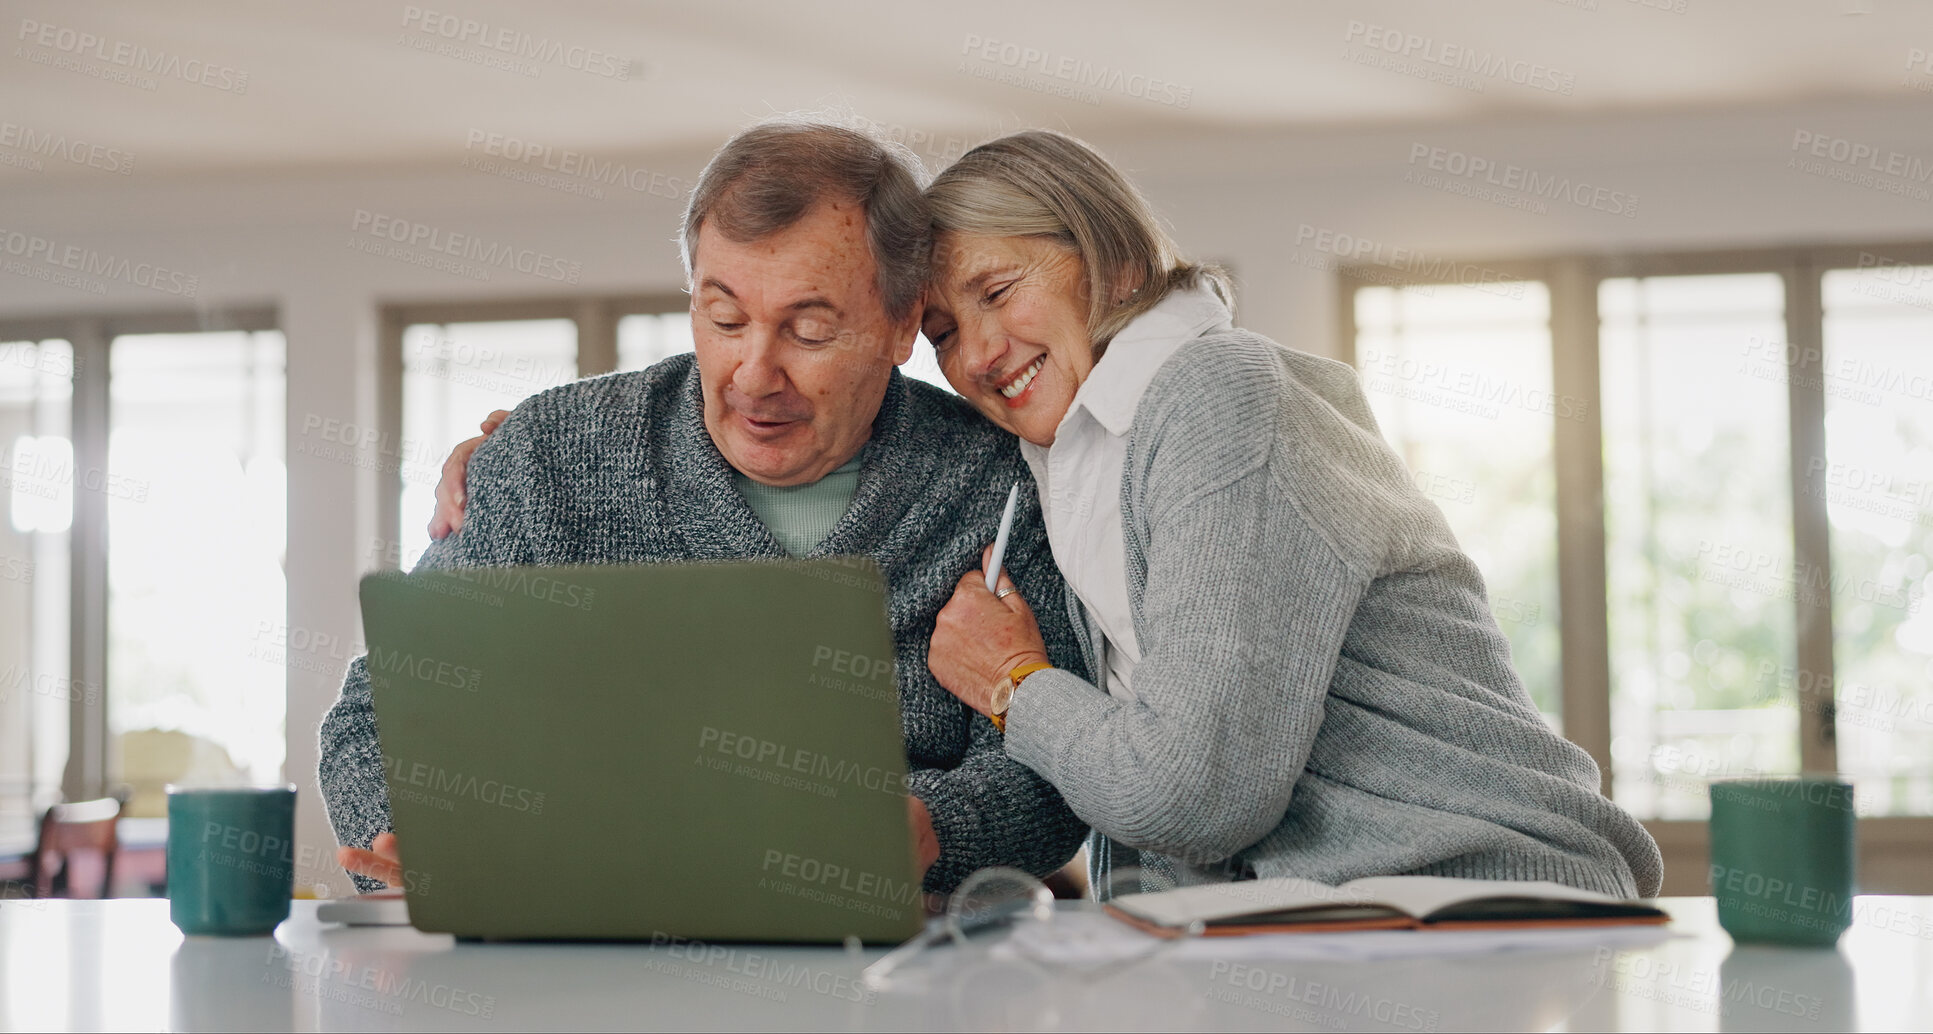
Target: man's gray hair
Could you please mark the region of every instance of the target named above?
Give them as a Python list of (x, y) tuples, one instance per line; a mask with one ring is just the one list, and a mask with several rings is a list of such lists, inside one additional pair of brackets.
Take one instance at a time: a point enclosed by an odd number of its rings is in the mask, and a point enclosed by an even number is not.
[(679, 241), (689, 282), (694, 266), (699, 229), (708, 221), (729, 240), (742, 243), (761, 240), (794, 225), (822, 200), (838, 200), (859, 205), (866, 214), (868, 246), (877, 265), (877, 287), (887, 314), (895, 324), (908, 318), (926, 280), (930, 258), (931, 220), (922, 192), (924, 169), (910, 150), (862, 129), (810, 118), (784, 116), (766, 120), (735, 135), (716, 153), (700, 175), (680, 224)]

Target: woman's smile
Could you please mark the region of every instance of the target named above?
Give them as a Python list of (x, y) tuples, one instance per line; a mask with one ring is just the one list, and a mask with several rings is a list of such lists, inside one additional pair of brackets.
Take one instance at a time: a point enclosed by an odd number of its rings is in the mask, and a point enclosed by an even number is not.
[(1032, 362), (1012, 376), (999, 383), (996, 390), (1005, 398), (1010, 407), (1017, 407), (1025, 404), (1024, 395), (1044, 366), (1048, 356), (1043, 353)]

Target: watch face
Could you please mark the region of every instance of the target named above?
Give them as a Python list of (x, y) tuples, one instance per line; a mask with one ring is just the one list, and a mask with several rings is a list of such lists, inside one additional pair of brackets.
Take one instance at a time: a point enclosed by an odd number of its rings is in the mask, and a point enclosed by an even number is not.
[(991, 713), (997, 715), (1004, 715), (1008, 710), (1015, 691), (1015, 686), (1011, 679), (1002, 678), (994, 688), (991, 700)]

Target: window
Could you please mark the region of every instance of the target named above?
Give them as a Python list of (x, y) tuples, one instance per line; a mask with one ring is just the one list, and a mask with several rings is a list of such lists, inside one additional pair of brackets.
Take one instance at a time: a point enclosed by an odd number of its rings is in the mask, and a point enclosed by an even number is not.
[(279, 777), (284, 756), (284, 659), (270, 630), (285, 623), (287, 592), (282, 564), (286, 529), (284, 342), (279, 331), (121, 335), (112, 340), (111, 419), (104, 493), (108, 517), (107, 669), (111, 771), (132, 789), (128, 815), (165, 816), (165, 784), (182, 779), (271, 781)]
[(1439, 505), (1458, 541), (1484, 574), (1492, 611), (1510, 640), (1514, 663), (1538, 707), (1554, 725), (1559, 725), (1560, 697), (1553, 422), (1557, 409), (1551, 390), (1549, 296), (1541, 283), (1507, 285), (1371, 287), (1356, 292), (1357, 358), (1364, 388), (1384, 435), (1408, 466), (1419, 489)]
[(1777, 274), (1610, 279), (1599, 285), (1600, 337), (1612, 720), (1613, 797), (1641, 818), (1701, 818), (1708, 812), (1707, 776), (1796, 770), (1798, 765), (1797, 694), (1781, 691), (1776, 674), (1795, 664), (1793, 593), (1804, 573), (1794, 561), (1788, 468), (1789, 439), (1783, 287)]
[(690, 347), (688, 300), (683, 294), (656, 296), (614, 296), (391, 306), (383, 311), (381, 348), (384, 386), (375, 434), (380, 486), (378, 537), (366, 554), (371, 566), (413, 567), (429, 543), (427, 527), (443, 462), (457, 444), (478, 434), (478, 425), (495, 409), (512, 409), (529, 396), (582, 377), (644, 367)]
[(72, 481), (58, 472), (71, 469), (72, 348), (66, 340), (0, 341), (0, 527), (0, 845), (31, 845), (38, 811), (57, 796), (68, 754), (69, 696), (77, 690), (69, 676), (68, 609), (68, 541), (72, 518)]
[[(1342, 270), (1344, 351), (1354, 359), (1386, 436), (1438, 502), (1498, 600), (1561, 601), (1545, 640), (1494, 607), (1537, 704), (1605, 768), (1606, 791), (1651, 827), (1666, 854), (1666, 893), (1703, 893), (1704, 822), (1711, 779), (1804, 771), (1842, 771), (1855, 781), (1861, 814), (1861, 879), (1868, 890), (1923, 893), (1933, 888), (1922, 859), (1933, 828), (1933, 459), (1933, 246), (1893, 246), (1885, 256), (1850, 247), (1441, 265), (1486, 273), (1483, 283), (1438, 283), (1379, 266)], [(1577, 419), (1493, 416), (1469, 393), (1546, 390)], [(1561, 693), (1537, 692), (1558, 671)], [(1500, 289), (1513, 281), (1526, 288), (1516, 300)]]
[(618, 369), (626, 371), (643, 369), (671, 356), (692, 351), (693, 343), (689, 310), (657, 314), (637, 314), (626, 316), (618, 321), (617, 329)]
[(0, 323), (0, 671), (0, 840), (31, 839), (34, 812), (59, 798), (84, 799), (126, 789), (129, 815), (162, 815), (165, 783), (187, 779), (274, 779), (283, 764), (285, 679), (282, 657), (265, 653), (286, 614), (283, 563), (285, 512), (283, 343), (271, 313), (210, 311)]
[[(1833, 270), (1825, 275), (1822, 386), (1825, 397), (1825, 456), (1807, 458), (1805, 490), (1825, 499), (1832, 534), (1828, 589), (1833, 629), (1833, 684), (1840, 766), (1857, 780), (1862, 814), (1919, 815), (1933, 813), (1933, 606), (1929, 564), (1933, 553), (1933, 265)], [(1815, 682), (1815, 675), (1790, 669), (1780, 672), (1781, 682)]]
[(404, 556), (418, 557), (428, 545), (427, 519), (434, 509), (434, 493), (444, 459), (454, 445), (479, 433), (479, 423), (495, 410), (509, 410), (529, 396), (578, 378), (576, 324), (568, 319), (411, 324), (403, 330), (403, 443), (395, 462), (402, 481), (402, 548)]

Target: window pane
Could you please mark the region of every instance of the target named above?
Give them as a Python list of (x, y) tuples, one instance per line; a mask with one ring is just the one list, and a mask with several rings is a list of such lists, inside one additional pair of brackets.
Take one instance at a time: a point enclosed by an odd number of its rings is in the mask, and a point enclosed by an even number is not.
[(1612, 697), (1613, 797), (1641, 818), (1697, 818), (1708, 812), (1707, 781), (1715, 776), (1796, 770), (1798, 754), (1796, 693), (1773, 678), (1795, 658), (1793, 594), (1803, 572), (1795, 571), (1792, 552), (1787, 389), (1779, 357), (1784, 351), (1783, 286), (1776, 274), (1610, 279), (1600, 285), (1602, 405)]
[(576, 324), (570, 319), (411, 325), (404, 330), (403, 441), (397, 459), (403, 484), (400, 519), (402, 566), (409, 569), (429, 543), (426, 525), (434, 509), (434, 491), (444, 459), (455, 445), (478, 434), (478, 425), (495, 409), (512, 409), (526, 397), (577, 378)]
[(72, 493), (71, 465), (58, 465), (58, 456), (71, 453), (72, 350), (64, 340), (0, 342), (0, 847), (32, 847), (37, 809), (54, 801), (67, 758), (69, 708), (73, 693), (100, 689), (70, 683), (68, 639), (68, 548)]
[(1483, 572), (1493, 611), (1510, 640), (1514, 663), (1541, 712), (1557, 727), (1561, 701), (1553, 447), (1555, 415), (1570, 415), (1571, 407), (1552, 397), (1548, 291), (1541, 282), (1468, 286), (1369, 287), (1356, 291), (1357, 363), (1367, 395), (1384, 434), (1409, 467), (1418, 487), (1441, 507), (1459, 543)]
[(164, 784), (184, 778), (278, 778), (284, 757), (285, 670), (279, 654), (265, 654), (285, 620), (284, 553), (286, 516), (284, 341), (280, 332), (126, 335), (113, 340), (108, 475), (81, 490), (105, 492), (108, 515), (108, 721), (119, 777), (134, 786), (130, 815), (165, 815)]
[(1933, 608), (1929, 564), (1933, 557), (1933, 266), (1828, 271), (1822, 285), (1825, 310), (1823, 384), (1826, 401), (1826, 457), (1809, 484), (1826, 495), (1831, 537), (1830, 583), (1834, 634), (1834, 687), (1840, 769), (1856, 779), (1862, 814), (1933, 814)]
[(689, 311), (681, 310), (660, 314), (637, 314), (621, 317), (617, 325), (618, 371), (640, 370), (671, 356), (692, 351), (693, 346)]

